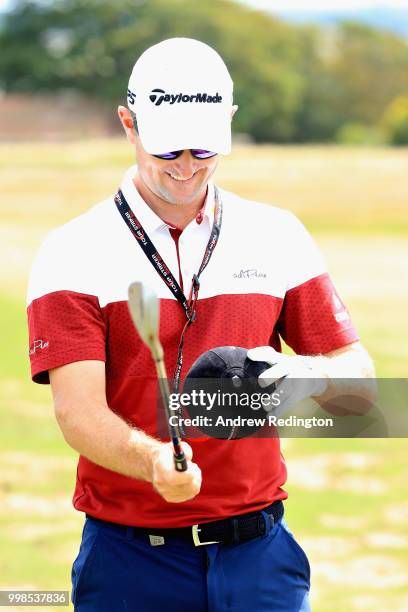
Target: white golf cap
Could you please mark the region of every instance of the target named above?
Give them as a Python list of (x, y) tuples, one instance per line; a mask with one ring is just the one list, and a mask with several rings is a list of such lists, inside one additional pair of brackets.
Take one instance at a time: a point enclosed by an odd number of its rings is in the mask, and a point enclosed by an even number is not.
[(226, 155), (231, 152), (231, 118), (233, 94), (233, 83), (225, 63), (217, 52), (206, 44), (194, 39), (186, 38), (172, 38), (163, 41), (149, 48), (139, 57), (130, 76), (128, 88), (128, 107), (136, 114), (138, 130), (143, 147), (150, 155), (185, 149), (203, 149)]

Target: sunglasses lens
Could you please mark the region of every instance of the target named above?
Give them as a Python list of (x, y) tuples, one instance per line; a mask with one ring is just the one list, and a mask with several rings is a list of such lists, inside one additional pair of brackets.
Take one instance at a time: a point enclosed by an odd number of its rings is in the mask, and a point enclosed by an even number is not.
[(191, 152), (193, 156), (199, 159), (206, 159), (214, 156), (218, 154), (217, 153), (212, 151), (197, 149), (192, 149)]
[(182, 151), (172, 151), (174, 152), (169, 152), (161, 154), (159, 154), (153, 155), (156, 157), (165, 160), (170, 160), (175, 159), (181, 155)]

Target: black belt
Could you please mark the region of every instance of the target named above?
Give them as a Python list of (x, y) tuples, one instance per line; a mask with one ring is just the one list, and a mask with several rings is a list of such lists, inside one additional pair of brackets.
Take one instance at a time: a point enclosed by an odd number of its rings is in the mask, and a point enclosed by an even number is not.
[(102, 520), (86, 514), (87, 518), (97, 521), (118, 531), (127, 532), (133, 530), (134, 535), (152, 536), (157, 539), (150, 542), (164, 543), (166, 537), (173, 537), (188, 541), (197, 546), (216, 543), (231, 544), (236, 544), (250, 540), (257, 537), (266, 535), (282, 517), (284, 513), (284, 507), (282, 501), (278, 500), (261, 511), (253, 512), (221, 520), (194, 525), (190, 527), (176, 528), (158, 528), (132, 527)]

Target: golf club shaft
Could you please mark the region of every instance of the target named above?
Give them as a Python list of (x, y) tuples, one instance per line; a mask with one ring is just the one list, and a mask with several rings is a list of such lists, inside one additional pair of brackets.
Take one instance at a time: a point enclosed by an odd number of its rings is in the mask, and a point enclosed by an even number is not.
[(181, 435), (179, 427), (172, 425), (171, 420), (170, 401), (170, 391), (164, 361), (164, 357), (163, 348), (159, 339), (159, 314), (158, 299), (155, 291), (140, 282), (134, 282), (129, 287), (128, 293), (129, 299), (128, 305), (133, 322), (141, 338), (150, 350), (155, 364), (168, 425), (168, 429), (174, 450), (174, 460), (176, 471), (187, 471), (187, 461), (181, 446)]

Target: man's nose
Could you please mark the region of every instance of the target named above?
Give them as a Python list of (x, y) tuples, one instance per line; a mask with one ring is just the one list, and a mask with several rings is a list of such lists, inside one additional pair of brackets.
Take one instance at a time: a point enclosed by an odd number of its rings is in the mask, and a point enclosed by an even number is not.
[(175, 160), (175, 165), (180, 177), (185, 179), (190, 178), (197, 168), (196, 165), (196, 161), (191, 154), (190, 150), (187, 149), (183, 151), (181, 156)]

